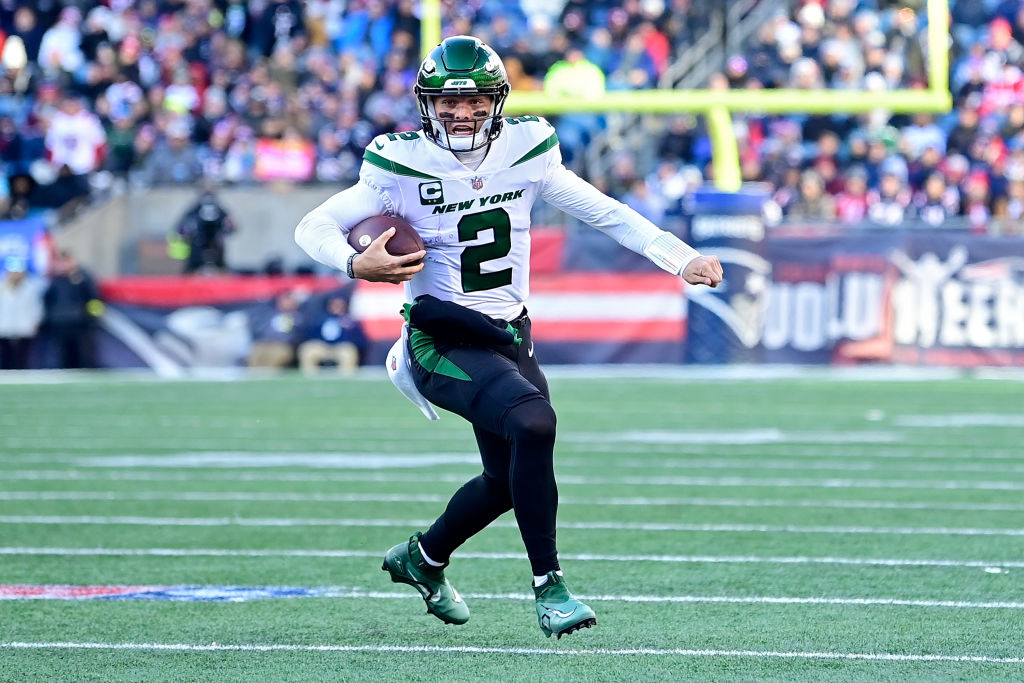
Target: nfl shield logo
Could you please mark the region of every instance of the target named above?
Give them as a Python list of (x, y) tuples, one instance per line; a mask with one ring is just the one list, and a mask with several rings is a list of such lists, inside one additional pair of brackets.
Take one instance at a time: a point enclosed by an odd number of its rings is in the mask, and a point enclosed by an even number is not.
[(392, 372), (397, 370), (397, 357), (393, 354), (390, 359), (390, 364)]
[(479, 177), (473, 177), (471, 180), (472, 187), (474, 190), (478, 190), (482, 189), (484, 183), (483, 178)]

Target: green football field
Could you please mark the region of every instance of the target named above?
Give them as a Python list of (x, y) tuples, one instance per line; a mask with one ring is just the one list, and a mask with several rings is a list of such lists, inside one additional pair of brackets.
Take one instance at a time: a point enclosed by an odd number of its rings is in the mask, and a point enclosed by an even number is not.
[(1022, 680), (1024, 668), (1024, 379), (972, 375), (885, 377), (886, 371), (738, 376), (659, 371), (631, 377), (576, 370), (551, 377), (559, 424), (556, 466), (560, 489), (559, 544), (568, 585), (597, 611), (598, 625), (559, 640), (545, 638), (536, 624), (528, 563), (511, 513), (460, 548), (447, 573), (473, 611), (468, 625), (448, 626), (428, 615), (412, 588), (391, 583), (380, 567), (383, 551), (429, 524), (459, 484), (479, 471), (467, 423), (448, 413), (430, 424), (378, 374), (345, 380), (286, 377), (229, 381), (161, 381), (130, 376), (0, 378), (0, 680), (11, 681), (630, 680)]

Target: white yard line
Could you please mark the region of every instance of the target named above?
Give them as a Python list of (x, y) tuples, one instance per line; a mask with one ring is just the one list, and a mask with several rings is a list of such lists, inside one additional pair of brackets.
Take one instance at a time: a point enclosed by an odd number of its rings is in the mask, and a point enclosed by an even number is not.
[[(426, 503), (447, 502), (451, 496), (444, 494), (367, 493), (310, 493), (202, 491), (135, 491), (131, 492), (111, 491), (71, 491), (0, 491), (0, 501), (165, 501), (338, 503), (361, 502), (391, 503), (395, 502)], [(734, 499), (691, 497), (628, 497), (594, 498), (560, 496), (559, 505), (618, 506), (677, 506), (700, 507), (860, 509), (869, 510), (935, 510), (981, 512), (1024, 512), (1024, 504), (1004, 503), (907, 502), (889, 501), (826, 500), (798, 499)]]
[[(805, 446), (786, 444), (765, 446), (750, 450), (756, 453), (763, 453), (771, 457), (785, 457), (815, 459), (838, 459), (849, 461), (898, 459), (935, 461), (976, 460), (1009, 460), (1024, 461), (1024, 453), (1020, 449), (980, 448), (975, 444), (969, 445), (949, 441), (939, 444), (925, 444), (915, 441), (915, 446), (878, 446), (866, 447), (862, 444)], [(687, 445), (683, 448), (669, 444), (589, 444), (559, 443), (559, 453), (587, 453), (642, 454), (646, 457), (642, 460), (656, 466), (661, 460), (655, 456), (668, 456), (680, 454), (686, 456), (713, 456), (722, 453), (722, 447), (711, 445)], [(622, 462), (635, 463), (636, 458), (615, 463), (620, 466)]]
[[(945, 444), (953, 453), (930, 447), (919, 450), (881, 448), (859, 453), (848, 449), (785, 447), (782, 452), (756, 453), (744, 458), (722, 458), (721, 447), (703, 446), (628, 445), (561, 443), (557, 460), (559, 467), (593, 468), (592, 458), (574, 456), (607, 453), (616, 455), (641, 454), (641, 458), (613, 459), (601, 463), (605, 468), (729, 468), (831, 470), (847, 471), (1024, 472), (1024, 450), (997, 450), (978, 451), (958, 445)], [(0, 465), (53, 464), (90, 468), (169, 468), (252, 469), (275, 467), (318, 469), (427, 468), (445, 465), (477, 464), (480, 456), (475, 452), (408, 452), (408, 441), (395, 441), (395, 451), (314, 453), (303, 451), (298, 443), (272, 452), (212, 450), (154, 455), (97, 455), (80, 453), (0, 455)], [(989, 465), (993, 461), (1020, 461), (1007, 465)], [(446, 436), (447, 442), (458, 437)], [(208, 440), (201, 445), (212, 446)]]
[[(578, 598), (585, 601), (666, 604), (744, 604), (767, 605), (813, 605), (910, 607), (987, 610), (992, 609), (1024, 610), (1024, 602), (1004, 601), (979, 601), (931, 600), (875, 597), (839, 598), (785, 596), (706, 596), (692, 595), (672, 596), (615, 594), (578, 594)], [(402, 599), (423, 599), (415, 592), (378, 591), (354, 587), (337, 586), (316, 587), (312, 597), (379, 600)], [(92, 600), (105, 598), (102, 593), (94, 596), (39, 594), (19, 594), (5, 595), (0, 591), (0, 600)], [(520, 593), (461, 593), (464, 598), (474, 600), (498, 600), (531, 601), (536, 597), (532, 594)], [(205, 593), (221, 587), (196, 585), (180, 586), (141, 586), (131, 586), (135, 592), (165, 591)], [(258, 587), (246, 586), (245, 588), (270, 591), (278, 587)], [(282, 595), (277, 599), (290, 599), (290, 595)], [(53, 588), (53, 586), (32, 586), (36, 588)]]
[(319, 493), (237, 492), (208, 492), (196, 491), (164, 492), (158, 491), (146, 492), (90, 491), (30, 491), (22, 492), (0, 491), (0, 501), (163, 501), (240, 502), (424, 502), (447, 502), (450, 496), (438, 494), (339, 493), (335, 494)]
[[(578, 561), (647, 562), (678, 564), (778, 564), (907, 567), (980, 568), (1024, 568), (1024, 561), (890, 558), (864, 558), (793, 556), (728, 556), (635, 554), (621, 555), (578, 553), (560, 553), (560, 558)], [(380, 558), (382, 551), (374, 550), (265, 549), (127, 548), (22, 547), (0, 547), (0, 556), (98, 556), (121, 557), (137, 556), (166, 557), (302, 557), (325, 558)], [(526, 553), (488, 553), (459, 551), (457, 555), (458, 559), (489, 560), (526, 560)]]
[[(574, 486), (618, 485), (649, 486), (772, 488), (960, 490), (1009, 491), (1024, 491), (1024, 481), (977, 481), (963, 480), (887, 479), (742, 477), (738, 476), (716, 477), (684, 476), (605, 477), (558, 475), (558, 485)], [(354, 472), (339, 473), (323, 472), (302, 473), (290, 472), (250, 472), (242, 471), (220, 472), (201, 471), (193, 472), (142, 472), (129, 469), (116, 469), (96, 471), (42, 469), (0, 471), (0, 477), (11, 480), (48, 480), (171, 481), (197, 481), (354, 482), (465, 483), (468, 474), (443, 474), (425, 475), (384, 472), (376, 473)]]
[[(132, 526), (201, 527), (237, 526), (250, 527), (349, 527), (364, 528), (381, 527), (412, 528), (429, 526), (432, 520), (424, 519), (303, 518), (277, 517), (192, 517), (14, 515), (0, 515), (0, 524), (23, 525), (128, 525)], [(593, 530), (734, 533), (856, 534), (887, 535), (995, 536), (1024, 537), (1024, 528), (992, 528), (948, 527), (807, 525), (715, 524), (693, 524), (650, 522), (615, 522), (611, 521), (581, 522), (561, 521), (558, 526), (566, 529)], [(514, 520), (497, 520), (489, 526), (497, 528), (519, 528)]]
[[(845, 461), (865, 459), (976, 460), (1024, 460), (1024, 451), (1010, 448), (979, 448), (976, 443), (967, 444), (948, 439), (928, 445), (915, 438), (914, 445), (866, 445), (858, 443), (833, 443), (810, 446), (787, 443), (775, 443), (758, 446), (757, 451), (770, 453), (772, 457), (819, 458), (837, 458)], [(375, 449), (366, 453), (342, 453), (332, 450), (337, 444), (337, 440), (316, 436), (294, 437), (286, 441), (254, 436), (241, 438), (259, 444), (258, 449), (239, 449), (239, 437), (225, 438), (226, 448), (216, 448), (217, 438), (176, 439), (176, 445), (195, 444), (191, 453), (215, 458), (223, 454), (250, 455), (254, 458), (292, 454), (325, 457), (342, 455), (429, 456), (431, 452), (409, 453), (409, 439), (392, 436), (374, 436), (364, 430), (345, 439), (347, 444), (373, 444), (362, 447)], [(103, 439), (104, 444), (90, 444), (86, 436), (76, 436), (74, 445), (56, 453), (34, 452), (50, 432), (35, 436), (25, 435), (24, 426), (11, 424), (19, 428), (21, 436), (17, 437), (19, 445), (17, 454), (0, 455), (0, 463), (13, 464), (33, 462), (74, 463), (83, 459), (106, 456), (159, 458), (179, 456), (186, 453), (170, 453), (159, 455), (132, 453), (113, 455), (109, 451), (124, 451), (131, 438)], [(671, 443), (606, 443), (602, 441), (570, 441), (568, 432), (559, 442), (559, 453), (597, 453), (661, 455), (716, 455), (722, 452), (722, 445), (713, 443), (686, 443), (685, 447)], [(450, 443), (466, 440), (465, 432), (417, 433), (417, 441)], [(468, 446), (466, 451), (441, 455), (477, 455)], [(656, 465), (660, 461), (649, 457), (644, 459)], [(598, 438), (592, 433), (588, 433), (588, 439)]]
[(619, 461), (615, 466), (627, 469), (663, 469), (684, 470), (688, 469), (709, 470), (723, 469), (750, 470), (787, 470), (810, 471), (869, 472), (881, 473), (890, 472), (961, 473), (965, 472), (998, 474), (1007, 473), (1024, 473), (1024, 464), (1002, 465), (983, 463), (950, 464), (944, 463), (883, 463), (859, 461), (847, 462), (837, 462), (803, 461), (753, 457), (749, 458), (724, 458), (694, 459), (688, 458), (653, 460), (640, 459), (629, 461)]
[(560, 441), (568, 443), (601, 444), (618, 443), (651, 444), (669, 444), (681, 446), (710, 444), (730, 446), (802, 443), (839, 444), (853, 443), (862, 444), (889, 444), (904, 441), (904, 435), (898, 432), (861, 430), (855, 431), (789, 431), (776, 428), (730, 429), (699, 431), (677, 430), (638, 430), (611, 432), (596, 431), (590, 432), (568, 432), (560, 435)]
[(746, 658), (779, 658), (786, 659), (977, 663), (1024, 664), (1024, 658), (983, 655), (862, 653), (740, 650), (631, 648), (615, 649), (510, 648), (469, 646), (401, 645), (328, 645), (256, 644), (123, 643), (77, 642), (38, 642), (8, 641), (0, 643), (0, 649), (117, 650), (198, 652), (221, 651), (266, 652), (336, 652), (399, 653), (420, 654), (424, 653), (581, 656), (665, 656), (711, 658), (729, 657)]

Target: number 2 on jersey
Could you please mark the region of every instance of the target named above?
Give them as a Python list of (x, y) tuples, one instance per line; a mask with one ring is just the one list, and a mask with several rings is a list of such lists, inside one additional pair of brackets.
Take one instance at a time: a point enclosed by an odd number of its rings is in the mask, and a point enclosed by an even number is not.
[(476, 239), (481, 232), (488, 229), (493, 231), (494, 241), (484, 244), (467, 247), (463, 250), (461, 257), (463, 291), (467, 293), (492, 289), (512, 284), (512, 268), (487, 273), (481, 272), (481, 265), (486, 262), (507, 256), (511, 249), (511, 225), (508, 213), (504, 209), (498, 208), (479, 213), (466, 215), (457, 224), (459, 240), (463, 242)]

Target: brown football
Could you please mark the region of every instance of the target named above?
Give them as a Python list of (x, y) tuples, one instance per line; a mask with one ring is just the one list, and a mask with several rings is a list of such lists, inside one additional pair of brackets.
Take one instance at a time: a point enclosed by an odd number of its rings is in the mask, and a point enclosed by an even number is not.
[(424, 244), (421, 237), (413, 226), (402, 218), (395, 216), (374, 216), (364, 220), (351, 229), (348, 236), (348, 243), (358, 252), (362, 252), (378, 237), (389, 228), (394, 227), (396, 231), (386, 244), (386, 251), (393, 256), (401, 256), (425, 249)]

